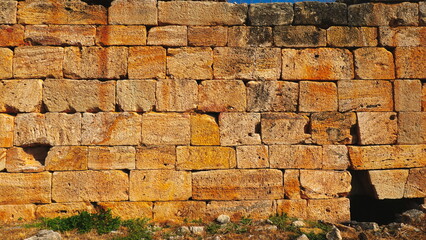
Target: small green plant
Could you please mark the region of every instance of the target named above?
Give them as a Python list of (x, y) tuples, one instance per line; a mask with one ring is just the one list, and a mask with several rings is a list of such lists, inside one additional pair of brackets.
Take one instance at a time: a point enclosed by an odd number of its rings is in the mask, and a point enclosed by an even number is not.
[(203, 221), (200, 217), (199, 219), (195, 219), (191, 220), (191, 223), (198, 224), (203, 224)]
[(122, 222), (122, 226), (127, 228), (128, 230), (128, 235), (124, 237), (122, 237), (114, 238), (114, 240), (149, 240), (153, 239), (153, 225), (149, 223), (149, 219), (145, 218), (139, 218), (137, 219), (127, 220)]
[(272, 215), (269, 219), (272, 223), (272, 224), (277, 226), (279, 230), (290, 231), (296, 230), (292, 228), (291, 222), (295, 220), (294, 218), (289, 217), (284, 213), (280, 214), (282, 215), (277, 214), (273, 216)]
[(209, 224), (208, 224), (206, 228), (207, 233), (214, 235), (215, 234), (219, 233), (220, 228), (221, 230), (221, 225), (214, 222)]

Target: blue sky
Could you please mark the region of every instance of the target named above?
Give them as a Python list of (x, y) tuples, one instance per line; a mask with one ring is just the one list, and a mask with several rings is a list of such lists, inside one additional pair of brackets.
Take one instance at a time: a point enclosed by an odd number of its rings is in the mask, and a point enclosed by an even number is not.
[[(278, 2), (300, 2), (304, 0), (228, 0), (228, 2), (234, 3), (232, 2), (239, 3), (261, 3)], [(319, 0), (319, 2), (333, 2), (333, 0)]]

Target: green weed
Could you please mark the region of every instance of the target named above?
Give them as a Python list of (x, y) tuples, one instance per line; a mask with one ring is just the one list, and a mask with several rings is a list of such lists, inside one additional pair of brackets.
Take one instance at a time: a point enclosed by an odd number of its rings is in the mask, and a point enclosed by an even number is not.
[(137, 219), (127, 220), (122, 222), (122, 226), (126, 227), (127, 228), (129, 233), (127, 236), (123, 237), (114, 238), (114, 240), (149, 240), (153, 239), (153, 225), (149, 223), (149, 219), (145, 218), (139, 218)]

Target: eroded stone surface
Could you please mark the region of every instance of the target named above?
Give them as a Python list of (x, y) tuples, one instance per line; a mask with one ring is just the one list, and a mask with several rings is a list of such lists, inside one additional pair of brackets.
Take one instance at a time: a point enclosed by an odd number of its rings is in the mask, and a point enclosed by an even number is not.
[(213, 56), (212, 49), (208, 47), (185, 47), (181, 48), (169, 48), (167, 51), (167, 73), (174, 78), (179, 79), (195, 79), (199, 80), (204, 79), (211, 79), (213, 72), (212, 68), (213, 62)]
[(338, 198), (334, 199), (328, 199), (308, 200), (307, 205), (307, 218), (314, 220), (320, 220), (337, 223), (345, 222), (350, 220), (350, 200), (347, 198)]
[(228, 46), (231, 47), (270, 47), (273, 43), (273, 39), (272, 28), (268, 27), (264, 27), (242, 26), (236, 26), (228, 28)]
[(163, 47), (157, 46), (151, 47), (129, 47), (128, 74), (129, 79), (138, 79), (161, 78), (165, 78), (166, 74), (166, 51)]
[(202, 146), (198, 147), (186, 146), (177, 147), (177, 159), (176, 168), (179, 170), (195, 170), (218, 169), (225, 169), (232, 168), (236, 166), (236, 156), (235, 149), (228, 147), (224, 147)]
[(7, 150), (6, 164), (6, 168), (7, 172), (41, 172), (45, 170), (44, 164), (45, 152), (43, 148), (44, 147), (27, 148), (26, 149), (14, 147)]
[(188, 35), (187, 26), (157, 26), (159, 27), (154, 27), (149, 30), (148, 37), (148, 45), (157, 45), (177, 47), (178, 46), (187, 46), (188, 42)]
[(287, 170), (287, 168), (284, 172), (284, 190), (285, 198), (290, 199), (301, 199), (301, 192), (300, 175), (300, 171), (298, 170)]
[(302, 114), (290, 113), (266, 113), (262, 114), (261, 127), (262, 138), (262, 142), (268, 144), (294, 144), (304, 142), (311, 135), (305, 133), (305, 128), (309, 121), (308, 117)]
[(348, 151), (347, 147), (344, 145), (324, 145), (323, 148), (323, 160), (322, 169), (337, 170), (344, 170), (348, 169), (349, 165), (350, 165)]
[(5, 169), (6, 163), (6, 157), (7, 149), (3, 148), (0, 148), (0, 171), (3, 171)]
[(8, 0), (0, 2), (0, 24), (14, 24), (16, 23), (17, 7), (17, 3), (19, 2), (12, 0)]
[(348, 24), (355, 26), (402, 26), (417, 25), (419, 17), (418, 12), (418, 7), (417, 3), (402, 2), (404, 3), (393, 4), (377, 3), (370, 3), (356, 4), (348, 6)]
[(358, 125), (359, 133), (359, 143), (362, 145), (387, 144), (394, 144), (398, 136), (397, 133), (398, 128), (397, 125), (398, 121), (397, 118), (397, 114), (393, 112), (357, 112)]
[(303, 198), (314, 199), (329, 198), (346, 197), (349, 193), (351, 189), (351, 174), (347, 171), (327, 171), (315, 170), (317, 171), (309, 170), (300, 170), (300, 182), (302, 190), (301, 193)]
[(281, 200), (277, 200), (277, 212), (278, 214), (282, 214), (284, 213), (291, 217), (301, 218), (306, 219), (307, 217), (307, 201), (304, 199), (279, 199)]
[(157, 82), (156, 94), (157, 98), (157, 111), (171, 111), (182, 112), (189, 111), (193, 110), (197, 108), (198, 96), (198, 83), (194, 80), (185, 80), (169, 79), (165, 79)]
[(246, 105), (246, 89), (244, 83), (241, 81), (237, 81), (215, 80), (210, 81), (203, 81), (199, 86), (199, 104), (198, 109), (204, 112), (218, 112), (245, 111)]
[(321, 146), (297, 145), (269, 145), (270, 153), (270, 162), (271, 168), (290, 169), (320, 169), (322, 166), (322, 162), (323, 154)]
[(336, 26), (332, 26), (327, 29), (327, 42), (330, 46), (341, 47), (365, 47), (370, 46), (372, 47), (377, 46), (378, 42), (377, 37), (378, 39), (378, 34), (376, 29), (372, 27), (356, 27)]
[(416, 111), (421, 111), (422, 91), (422, 83), (418, 80), (394, 80), (394, 91), (395, 111), (401, 112)]
[(225, 46), (228, 41), (228, 28), (223, 26), (188, 26), (188, 44), (191, 46)]
[(272, 215), (274, 215), (276, 211), (276, 206), (274, 201), (268, 200), (263, 200), (259, 201), (212, 201), (207, 204), (205, 220), (214, 221), (219, 215), (224, 214), (228, 215), (232, 221), (239, 221), (244, 217), (249, 216), (254, 219), (265, 219)]
[(155, 97), (156, 89), (156, 81), (150, 80), (121, 80), (116, 82), (117, 86), (116, 92), (117, 96), (117, 103), (119, 108), (127, 112), (144, 112), (151, 111), (156, 105), (156, 95)]
[(57, 146), (51, 148), (48, 153), (45, 162), (46, 170), (54, 171), (75, 170), (87, 170), (88, 161), (87, 156), (88, 150), (87, 152), (87, 147), (83, 146)]
[(356, 139), (351, 130), (356, 123), (356, 115), (353, 113), (326, 112), (325, 112), (320, 113), (313, 113), (311, 116), (311, 125), (312, 139), (314, 143), (321, 144), (349, 144), (353, 143)]
[(17, 78), (41, 78), (46, 77), (61, 78), (63, 75), (62, 70), (64, 59), (64, 49), (59, 47), (45, 47), (37, 46), (33, 47), (27, 46), (29, 47), (19, 47), (15, 49), (14, 54), (14, 63), (13, 61), (14, 77)]
[(43, 80), (29, 79), (27, 80), (6, 80), (0, 81), (0, 91), (2, 94), (0, 97), (0, 111), (3, 112), (13, 113), (24, 112), (40, 112), (42, 104), (42, 90)]
[(111, 6), (108, 10), (108, 23), (111, 24), (136, 25), (157, 25), (157, 16), (158, 18), (157, 9), (157, 2), (153, 0), (137, 1), (139, 0), (117, 0), (112, 2)]
[(247, 111), (260, 112), (273, 111), (271, 112), (280, 111), (296, 111), (298, 103), (299, 93), (299, 84), (293, 82), (281, 81), (250, 81), (247, 85)]
[(88, 168), (96, 170), (115, 169), (135, 169), (135, 161), (136, 151), (134, 147), (126, 146), (117, 146), (113, 147), (88, 147)]
[(221, 145), (226, 146), (244, 145), (257, 144), (261, 143), (260, 133), (259, 132), (261, 115), (258, 113), (222, 113), (219, 115), (220, 137)]
[(51, 203), (51, 173), (47, 172), (42, 172), (40, 173), (0, 173), (0, 179), (2, 183), (0, 186), (0, 204), (16, 204), (39, 203)]
[(175, 169), (176, 159), (176, 146), (157, 146), (143, 147), (145, 146), (136, 148), (136, 169)]
[(289, 3), (277, 3), (262, 3), (250, 4), (248, 14), (249, 20), (252, 25), (259, 26), (282, 25), (290, 25), (293, 21), (294, 12), (293, 8), (293, 4)]
[(220, 137), (219, 126), (216, 121), (215, 117), (205, 114), (192, 114), (191, 117), (191, 145), (220, 145)]
[(205, 215), (206, 209), (206, 203), (202, 201), (169, 201), (165, 202), (155, 202), (153, 209), (153, 220), (157, 222), (167, 222), (171, 221), (177, 223), (183, 223), (187, 219), (199, 219), (200, 217)]
[(237, 167), (240, 168), (268, 168), (269, 166), (268, 146), (262, 145), (255, 145), (251, 146), (239, 146), (236, 148), (237, 154)]
[(410, 169), (409, 172), (408, 178), (405, 187), (404, 198), (423, 198), (426, 194), (426, 168), (416, 168), (414, 169)]
[(111, 209), (112, 216), (116, 216), (126, 220), (130, 219), (145, 218), (152, 218), (152, 213), (153, 203), (149, 202), (102, 202), (98, 203), (98, 207), (99, 206), (105, 210)]
[(337, 97), (337, 87), (335, 83), (329, 82), (321, 82), (301, 81), (299, 87), (300, 87), (299, 106), (299, 111), (304, 112), (316, 112), (337, 111), (338, 106)]
[(95, 209), (90, 203), (86, 202), (76, 202), (74, 203), (54, 203), (42, 205), (39, 205), (36, 207), (35, 214), (37, 218), (47, 218), (64, 217), (68, 217), (72, 216), (77, 215), (82, 212), (85, 211), (92, 213), (95, 213)]
[(0, 56), (2, 60), (0, 63), (0, 79), (3, 79), (12, 78), (13, 74), (13, 58), (14, 52), (11, 50), (7, 48), (0, 48)]
[(185, 145), (190, 143), (190, 118), (189, 114), (169, 113), (149, 113), (143, 115), (142, 120), (142, 142), (147, 145)]
[(11, 147), (13, 146), (14, 128), (14, 122), (15, 118), (12, 116), (4, 114), (0, 114), (0, 126), (2, 126), (0, 129), (0, 147)]
[(395, 70), (393, 57), (392, 53), (384, 48), (361, 48), (354, 51), (355, 63), (355, 72), (357, 77), (361, 79), (395, 79)]
[(399, 170), (379, 170), (367, 171), (372, 185), (375, 191), (377, 199), (398, 199), (403, 198), (404, 194), (404, 188), (408, 178), (409, 170), (397, 169)]
[[(25, 44), (24, 39), (24, 26), (20, 25), (0, 25), (0, 46), (21, 46)], [(1, 9), (0, 11), (0, 16), (1, 14)], [(2, 8), (0, 5), (0, 9)], [(1, 4), (4, 2), (0, 3)], [(1, 15), (0, 18), (1, 20)]]
[(29, 42), (34, 45), (49, 45), (60, 46), (65, 45), (86, 46), (90, 46), (95, 44), (96, 27), (91, 25), (27, 25), (25, 29), (25, 40)]
[(26, 221), (31, 222), (29, 221), (33, 221), (37, 218), (36, 217), (35, 213), (36, 205), (32, 204), (26, 204), (24, 205), (0, 205), (0, 222), (5, 223), (9, 223)]
[(400, 112), (398, 118), (398, 144), (426, 144), (426, 112)]
[(281, 47), (313, 47), (326, 46), (326, 30), (321, 29), (314, 26), (274, 26), (274, 45)]
[(96, 33), (96, 42), (102, 45), (145, 45), (147, 41), (146, 37), (147, 33), (145, 26), (134, 26), (112, 25), (107, 25), (103, 26), (98, 26)]
[(390, 27), (379, 27), (380, 33), (380, 41), (381, 45), (386, 46), (396, 47), (403, 46), (409, 46), (413, 47), (418, 46), (426, 46), (426, 27), (398, 27), (394, 28)]
[(342, 3), (333, 3), (311, 2), (298, 2), (294, 4), (294, 25), (318, 25), (322, 26), (339, 25), (347, 25), (347, 8), (346, 4)]
[(426, 78), (426, 68), (424, 63), (426, 62), (426, 47), (399, 47), (395, 49), (395, 56), (396, 74), (398, 78)]

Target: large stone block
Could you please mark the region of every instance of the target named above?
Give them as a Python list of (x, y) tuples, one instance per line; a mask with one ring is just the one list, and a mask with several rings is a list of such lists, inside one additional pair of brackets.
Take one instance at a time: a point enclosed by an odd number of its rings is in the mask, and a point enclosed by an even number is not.
[(324, 145), (323, 148), (323, 156), (322, 169), (327, 170), (345, 170), (349, 168), (350, 164), (349, 158), (348, 151), (347, 147), (344, 145)]
[(298, 25), (314, 25), (325, 26), (325, 27), (333, 25), (347, 25), (347, 5), (343, 3), (332, 3), (310, 2), (296, 2), (294, 5), (294, 19), (293, 24)]
[(188, 44), (191, 46), (209, 46), (213, 47), (218, 46), (225, 46), (228, 41), (228, 28), (223, 26), (188, 26)]
[(282, 111), (296, 111), (298, 103), (299, 95), (299, 85), (298, 83), (282, 81), (250, 81), (247, 85), (247, 110), (255, 112)]
[(200, 219), (200, 217), (205, 215), (206, 209), (206, 203), (202, 201), (169, 201), (167, 202), (155, 202), (153, 209), (153, 220), (156, 222), (168, 222), (183, 223), (189, 220), (195, 220)]
[(124, 111), (129, 112), (145, 112), (150, 111), (156, 107), (156, 81), (150, 80), (121, 80), (117, 82), (117, 91), (116, 89), (118, 107)]
[(29, 46), (27, 47), (19, 47), (15, 49), (14, 54), (14, 63), (13, 61), (14, 77), (17, 78), (43, 78), (45, 77), (62, 78), (63, 74), (62, 70), (64, 59), (64, 49), (60, 47), (49, 47)]
[(157, 26), (159, 27), (154, 27), (149, 30), (148, 37), (148, 45), (158, 45), (175, 47), (180, 46), (187, 46), (188, 44), (188, 35), (187, 26)]
[(426, 195), (426, 168), (417, 168), (413, 169), (410, 169), (407, 181), (405, 185), (404, 198), (424, 198)]
[(377, 46), (378, 42), (378, 36), (377, 29), (372, 27), (355, 27), (337, 26), (333, 26), (327, 29), (327, 44), (331, 46), (338, 47), (372, 47)]
[(199, 102), (198, 109), (204, 112), (212, 112), (245, 111), (246, 107), (246, 87), (242, 81), (230, 80), (231, 81), (223, 80), (214, 80), (210, 81), (202, 81), (199, 87)]
[(380, 42), (382, 46), (398, 47), (403, 46), (413, 47), (420, 46), (426, 46), (426, 27), (398, 27), (394, 28), (390, 27), (379, 27), (380, 33)]
[(307, 218), (307, 200), (303, 199), (279, 199), (281, 200), (277, 200), (277, 213), (280, 214), (285, 214), (290, 217), (300, 218), (305, 219)]
[(367, 3), (350, 5), (348, 8), (348, 21), (349, 25), (356, 26), (402, 26), (417, 25), (419, 21), (419, 17), (418, 4), (416, 3), (403, 2), (403, 3), (392, 4), (378, 3)]
[(220, 135), (218, 123), (216, 121), (215, 117), (205, 114), (192, 114), (191, 117), (191, 145), (220, 145)]
[(65, 45), (86, 46), (91, 46), (95, 44), (96, 27), (91, 25), (27, 25), (25, 29), (25, 40), (33, 45), (47, 45), (61, 46)]
[(398, 78), (426, 78), (426, 47), (399, 47), (395, 49), (395, 56), (396, 74)]
[(300, 84), (299, 107), (299, 111), (304, 112), (316, 112), (337, 111), (338, 107), (337, 94), (337, 87), (335, 83), (331, 82), (321, 82), (302, 81)]
[(230, 216), (230, 221), (236, 222), (248, 216), (252, 219), (256, 219), (260, 220), (262, 219), (266, 219), (276, 213), (276, 206), (275, 201), (269, 200), (261, 200), (259, 201), (212, 201), (207, 204), (205, 220), (210, 221), (216, 220), (219, 215), (224, 214)]
[(105, 210), (110, 209), (113, 216), (116, 216), (121, 218), (122, 219), (127, 220), (141, 218), (147, 218), (152, 219), (153, 202), (101, 202), (97, 204), (99, 206)]
[(15, 24), (16, 22), (17, 8), (17, 4), (18, 2), (14, 0), (6, 0), (1, 2), (0, 3), (0, 24)]
[(268, 47), (272, 46), (273, 42), (272, 28), (268, 27), (264, 27), (242, 26), (236, 26), (228, 28), (228, 46), (231, 47)]
[(219, 115), (220, 137), (221, 145), (224, 146), (249, 145), (255, 145), (261, 143), (260, 131), (260, 127), (261, 117), (260, 113), (222, 113)]
[(264, 169), (260, 169), (258, 170), (217, 170), (196, 172), (192, 173), (193, 190), (192, 198), (199, 200), (248, 200), (271, 199), (278, 199), (284, 197), (283, 184), (283, 174), (280, 170)]
[(302, 114), (290, 113), (268, 113), (266, 114), (262, 114), (261, 124), (262, 142), (268, 144), (293, 144), (302, 143), (311, 136), (305, 132), (309, 119), (306, 115)]
[(96, 38), (96, 43), (103, 45), (146, 45), (147, 39), (147, 32), (145, 26), (134, 26), (112, 25), (106, 25), (97, 27)]
[(0, 79), (3, 79), (12, 78), (13, 74), (13, 55), (14, 55), (13, 51), (7, 48), (0, 48), (0, 57), (2, 60), (0, 63)]
[(41, 205), (37, 205), (36, 208), (35, 213), (37, 218), (46, 218), (67, 217), (77, 215), (82, 212), (85, 211), (92, 213), (96, 212), (94, 207), (88, 202), (77, 202), (73, 203), (54, 203)]
[(352, 54), (349, 50), (343, 49), (321, 48), (314, 48), (310, 49), (283, 49), (282, 52), (283, 59), (282, 60), (282, 79), (297, 80), (330, 80), (351, 79), (354, 77), (353, 62), (353, 58)]
[(313, 47), (326, 46), (326, 30), (318, 28), (314, 26), (274, 26), (274, 42), (275, 46), (284, 47)]
[(136, 169), (175, 169), (176, 159), (176, 146), (151, 146), (149, 147), (143, 146), (136, 148)]
[(211, 79), (213, 72), (212, 68), (213, 62), (213, 56), (212, 49), (208, 47), (184, 47), (182, 48), (169, 48), (167, 51), (167, 73), (173, 77), (171, 78), (182, 79), (195, 79), (199, 80), (204, 79)]
[(142, 120), (142, 140), (143, 144), (150, 145), (188, 145), (190, 142), (190, 115), (185, 113), (184, 114), (174, 113), (149, 113), (143, 115)]
[(404, 189), (409, 173), (409, 169), (399, 169), (395, 170), (378, 170), (368, 171), (368, 174), (377, 199), (399, 199), (404, 197)]
[(179, 170), (196, 170), (219, 169), (223, 169), (234, 168), (236, 165), (236, 156), (235, 149), (228, 147), (224, 147), (202, 146), (198, 147), (188, 146), (177, 146), (177, 157), (176, 168)]
[(422, 85), (421, 81), (417, 80), (394, 80), (394, 91), (395, 111), (399, 112), (416, 111), (421, 111), (422, 105), (421, 100), (422, 102)]
[(426, 144), (426, 112), (400, 112), (398, 116), (398, 144)]
[(109, 7), (108, 12), (108, 23), (111, 24), (136, 25), (157, 25), (157, 1), (153, 0), (147, 0), (143, 1), (135, 0), (116, 0), (111, 3), (110, 9)]
[(362, 79), (395, 79), (395, 72), (394, 61), (392, 53), (384, 48), (374, 48), (370, 47), (368, 48), (359, 48), (354, 51), (355, 65), (355, 73), (357, 78)]
[(0, 81), (0, 91), (2, 94), (0, 97), (0, 112), (16, 113), (23, 112), (40, 112), (42, 105), (42, 95), (43, 81), (34, 79), (26, 80), (8, 80)]
[(166, 49), (158, 46), (152, 47), (129, 47), (128, 74), (129, 79), (138, 79), (161, 78), (166, 78)]
[[(21, 46), (25, 44), (24, 39), (24, 26), (20, 25), (0, 25), (0, 46), (11, 46), (9, 47), (16, 46)], [(0, 3), (1, 4), (4, 2)], [(1, 10), (1, 5), (0, 8)]]
[(249, 5), (248, 16), (250, 24), (256, 26), (261, 26), (282, 25), (288, 25), (292, 24), (294, 15), (293, 4), (291, 3), (286, 3), (282, 2), (278, 3), (274, 2), (275, 3), (258, 3)]
[(51, 203), (51, 173), (47, 172), (42, 172), (40, 173), (0, 173), (0, 180), (2, 184), (0, 186), (0, 204), (15, 204), (38, 203)]
[(56, 172), (53, 173), (52, 182), (52, 200), (59, 203), (66, 202), (80, 202), (84, 201), (88, 202), (109, 201), (121, 201), (128, 200), (129, 186), (129, 176), (122, 171), (116, 170), (112, 170), (108, 171), (78, 171)]
[(197, 108), (198, 96), (198, 83), (194, 80), (163, 79), (157, 82), (156, 94), (157, 98), (157, 104), (156, 111), (173, 111), (182, 112), (189, 111), (193, 110)]
[(136, 151), (135, 147), (127, 146), (117, 146), (113, 147), (88, 147), (88, 168), (95, 170), (118, 169), (135, 169), (135, 163)]
[(57, 146), (51, 148), (48, 153), (45, 162), (46, 170), (51, 171), (58, 171), (79, 170), (88, 170), (88, 148), (84, 146)]
[[(22, 221), (29, 222), (36, 220), (35, 209), (36, 211), (36, 205), (32, 204), (28, 204), (24, 205), (0, 205), (0, 222), (3, 223), (11, 223), (18, 222), (22, 223)], [(0, 6), (1, 8), (1, 4), (0, 2)]]
[(262, 145), (255, 145), (251, 146), (239, 146), (236, 148), (237, 154), (236, 152), (237, 160), (237, 168), (267, 168), (269, 167), (269, 163), (268, 146)]
[(338, 223), (347, 222), (351, 220), (350, 213), (350, 200), (347, 198), (338, 198), (334, 199), (329, 199), (307, 200), (307, 218), (314, 220), (320, 220), (328, 222)]
[(192, 195), (192, 190), (191, 173), (185, 171), (163, 170), (136, 170), (130, 172), (130, 201), (163, 201), (184, 200), (188, 200)]
[(364, 145), (393, 144), (396, 142), (397, 138), (398, 127), (397, 114), (393, 112), (357, 112), (358, 125), (359, 139), (359, 144)]
[(356, 117), (355, 113), (324, 112), (320, 113), (313, 113), (311, 117), (311, 125), (312, 139), (314, 143), (319, 144), (351, 144), (355, 142), (356, 136), (350, 131), (355, 127), (356, 121)]
[(284, 190), (285, 198), (290, 199), (301, 199), (301, 193), (300, 174), (300, 170), (285, 170), (284, 173)]
[(351, 174), (347, 171), (327, 171), (319, 170), (315, 171), (311, 170), (300, 170), (300, 179), (301, 189), (302, 198), (312, 199), (333, 198), (344, 197), (348, 195), (351, 189)]
[(7, 150), (6, 164), (6, 168), (7, 172), (40, 172), (45, 171), (44, 162), (46, 155), (46, 147), (25, 148), (21, 148), (15, 147)]
[(290, 169), (321, 169), (322, 165), (323, 154), (323, 150), (321, 146), (299, 145), (270, 145), (269, 148), (270, 160), (270, 164), (271, 168)]

